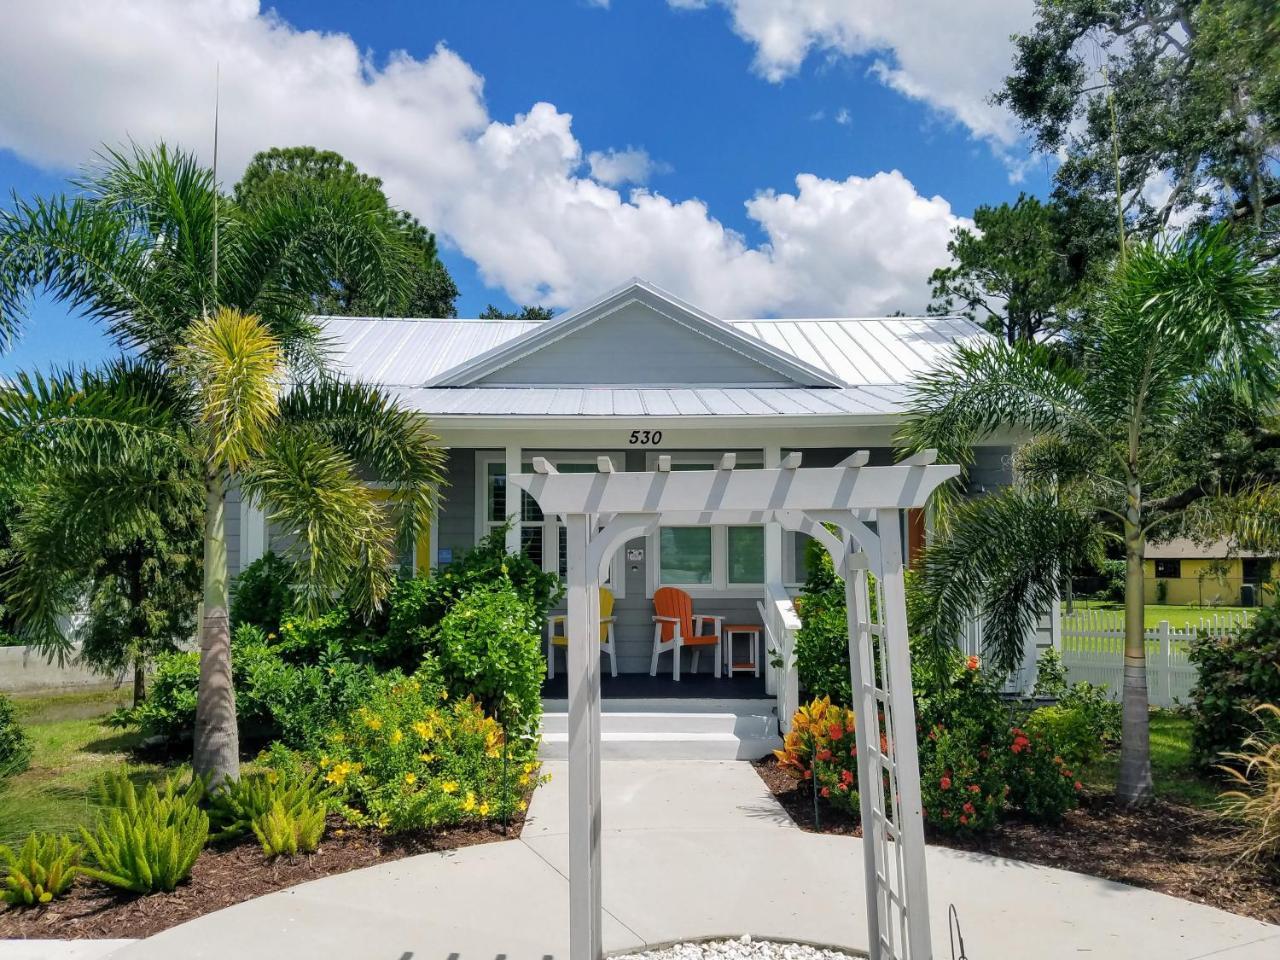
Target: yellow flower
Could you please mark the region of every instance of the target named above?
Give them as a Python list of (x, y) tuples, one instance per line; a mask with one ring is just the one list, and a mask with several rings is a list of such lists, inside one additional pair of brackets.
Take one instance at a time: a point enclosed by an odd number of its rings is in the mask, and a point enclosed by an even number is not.
[(536, 762), (531, 761), (524, 764), (524, 771), (527, 773), (531, 773), (535, 770), (537, 766)]
[(342, 786), (349, 775), (359, 772), (361, 765), (347, 761), (343, 761), (334, 765), (325, 778), (326, 781), (338, 786)]
[(381, 718), (375, 715), (369, 715), (365, 717), (364, 722), (369, 729), (376, 731), (381, 729), (383, 722)]
[(469, 791), (468, 792), (464, 801), (463, 806), (464, 811), (470, 812), (475, 809), (477, 804), (475, 796), (473, 792)]
[(333, 734), (331, 739), (335, 743), (343, 743), (346, 741), (346, 737), (345, 733), (340, 732)]
[(482, 802), (479, 807), (478, 813), (482, 816), (487, 816), (490, 808), (488, 802)]
[(398, 727), (391, 732), (389, 739), (390, 743), (394, 746), (399, 744), (405, 739), (402, 732)]
[(419, 760), (424, 763), (428, 764), (432, 762), (436, 759), (434, 755), (429, 753), (421, 753), (419, 756)]
[(431, 725), (424, 721), (419, 720), (412, 725), (412, 729), (422, 740), (427, 740), (431, 739), (433, 732)]
[(439, 697), (442, 701), (448, 699), (448, 691), (445, 689), (441, 689)]
[(322, 755), (319, 761), (320, 769), (327, 769), (331, 765), (332, 761), (327, 755)]
[(530, 778), (528, 774), (522, 774), (517, 781), (520, 786), (525, 786), (529, 784)]
[(456, 781), (446, 781), (441, 786), (442, 791), (447, 794), (455, 793), (459, 787)]
[(412, 772), (407, 772), (404, 776), (405, 783), (412, 786), (416, 781), (416, 775)]
[(524, 812), (527, 808), (527, 802), (523, 800), (519, 800), (517, 804), (517, 810)]

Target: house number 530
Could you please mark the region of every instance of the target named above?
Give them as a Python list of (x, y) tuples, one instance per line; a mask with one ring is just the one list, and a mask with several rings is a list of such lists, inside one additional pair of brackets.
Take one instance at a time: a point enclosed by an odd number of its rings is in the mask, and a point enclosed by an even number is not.
[(651, 430), (634, 430), (630, 432), (629, 443), (632, 445), (658, 445), (661, 443), (663, 434), (661, 430), (649, 431)]

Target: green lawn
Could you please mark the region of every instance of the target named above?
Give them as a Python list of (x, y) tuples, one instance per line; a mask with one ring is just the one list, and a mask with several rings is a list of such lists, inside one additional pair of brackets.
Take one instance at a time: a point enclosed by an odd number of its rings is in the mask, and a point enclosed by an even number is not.
[(127, 705), (130, 691), (123, 689), (116, 691), (13, 698), (22, 724), (32, 739), (35, 747), (30, 769), (0, 784), (0, 844), (11, 844), (22, 839), (33, 830), (74, 831), (80, 824), (91, 824), (94, 809), (89, 798), (90, 787), (98, 774), (121, 767), (146, 780), (164, 772), (160, 765), (131, 763), (127, 754), (139, 741), (137, 733), (124, 733), (104, 725), (102, 721), (116, 706)]
[[(1233, 607), (1204, 607), (1189, 605), (1157, 604), (1147, 604), (1144, 611), (1145, 626), (1149, 629), (1155, 628), (1162, 620), (1168, 620), (1173, 628), (1197, 624), (1202, 619), (1212, 618), (1216, 614), (1224, 615), (1245, 613), (1252, 619), (1258, 612), (1257, 608)], [(1074, 605), (1077, 610), (1092, 609), (1122, 613), (1124, 605), (1110, 602), (1091, 600), (1075, 600)]]
[[(1222, 787), (1205, 778), (1192, 763), (1191, 754), (1192, 719), (1188, 716), (1170, 711), (1153, 711), (1150, 717), (1150, 736), (1153, 779), (1157, 797), (1200, 808), (1215, 808), (1218, 794)], [(1117, 752), (1111, 754), (1085, 772), (1082, 779), (1089, 789), (1108, 792), (1114, 790), (1119, 757)]]

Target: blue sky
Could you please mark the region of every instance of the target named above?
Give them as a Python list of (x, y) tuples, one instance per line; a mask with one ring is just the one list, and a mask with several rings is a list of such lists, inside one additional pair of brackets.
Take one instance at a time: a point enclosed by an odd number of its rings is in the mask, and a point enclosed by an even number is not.
[[(984, 104), (972, 65), (940, 63), (931, 51), (948, 46), (947, 37), (921, 37), (921, 22), (906, 22), (883, 36), (858, 19), (824, 33), (824, 0), (813, 0), (813, 29), (779, 48), (748, 0), (718, 0), (690, 10), (693, 0), (615, 0), (609, 7), (585, 0), (443, 0), (439, 2), (294, 0), (259, 9), (249, 0), (195, 0), (190, 11), (223, 68), (227, 163), (234, 170), (256, 149), (304, 142), (337, 149), (387, 180), (389, 192), (441, 234), (444, 260), (461, 288), (459, 315), (474, 315), (487, 304), (539, 299), (563, 308), (638, 272), (726, 315), (860, 314), (922, 309), (928, 296), (922, 280), (944, 255), (945, 236), (973, 207), (1047, 189), (1047, 165), (1031, 160), (995, 109)], [(27, 81), (0, 81), (0, 93), (41, 101), (0, 126), (0, 186), (24, 196), (62, 191), (66, 175), (103, 139), (166, 137), (207, 153), (198, 94), (212, 86), (198, 52), (180, 62), (190, 84), (120, 69), (147, 61), (147, 46), (191, 29), (170, 7), (155, 7), (146, 31), (128, 24), (139, 8), (106, 2), (64, 22), (37, 2), (21, 13), (50, 40)], [(0, 360), (0, 370), (95, 361), (111, 349), (97, 329), (40, 298), (21, 344)], [(604, 162), (593, 170), (589, 154), (630, 149), (649, 159), (631, 183), (612, 182)], [(987, 79), (1002, 74), (1008, 44), (990, 40), (1003, 22), (997, 5), (983, 26)], [(74, 32), (95, 16), (103, 53), (89, 48)], [(112, 95), (107, 112), (94, 105), (104, 83)], [(281, 75), (302, 74), (274, 89)], [(653, 202), (632, 197), (639, 186)], [(1011, 16), (1004, 36), (1022, 22)]]

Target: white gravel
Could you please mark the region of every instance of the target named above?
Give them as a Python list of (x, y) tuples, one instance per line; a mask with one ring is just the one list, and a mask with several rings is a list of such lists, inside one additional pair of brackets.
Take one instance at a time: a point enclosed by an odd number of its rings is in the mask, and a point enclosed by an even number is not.
[(838, 950), (792, 943), (783, 943), (765, 940), (754, 940), (745, 934), (742, 938), (734, 939), (681, 943), (655, 950), (612, 957), (612, 960), (850, 960), (851, 954)]

